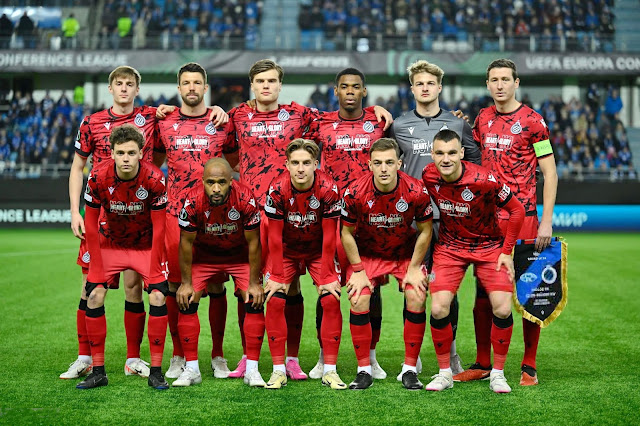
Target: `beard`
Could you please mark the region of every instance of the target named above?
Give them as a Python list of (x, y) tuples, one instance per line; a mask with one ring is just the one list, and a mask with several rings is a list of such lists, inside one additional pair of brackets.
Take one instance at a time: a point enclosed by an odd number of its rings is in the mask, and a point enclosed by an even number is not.
[(197, 95), (197, 99), (191, 99), (187, 97), (190, 94), (186, 94), (188, 95), (182, 96), (182, 101), (187, 105), (190, 107), (194, 107), (198, 105), (202, 102), (203, 98), (203, 96)]

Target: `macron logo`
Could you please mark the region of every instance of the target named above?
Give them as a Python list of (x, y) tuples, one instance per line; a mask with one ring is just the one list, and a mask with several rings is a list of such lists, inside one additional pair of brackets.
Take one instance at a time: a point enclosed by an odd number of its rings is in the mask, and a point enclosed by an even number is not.
[(110, 122), (106, 122), (105, 124), (104, 122), (104, 126), (108, 131), (110, 128), (111, 123)]
[(174, 123), (173, 126), (174, 131), (178, 131), (177, 130), (179, 126), (179, 125), (178, 123)]
[(414, 135), (413, 134), (415, 127), (408, 127), (408, 132), (409, 130), (410, 135)]

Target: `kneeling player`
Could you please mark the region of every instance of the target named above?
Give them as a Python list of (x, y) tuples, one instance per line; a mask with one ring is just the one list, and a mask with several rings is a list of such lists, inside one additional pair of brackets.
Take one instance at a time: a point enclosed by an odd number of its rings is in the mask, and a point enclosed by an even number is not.
[(263, 387), (265, 384), (258, 370), (258, 362), (264, 334), (265, 323), (263, 307), (264, 295), (261, 280), (261, 252), (259, 231), (260, 215), (255, 199), (250, 189), (241, 183), (232, 180), (232, 170), (228, 162), (220, 157), (206, 161), (202, 181), (204, 185), (198, 185), (187, 194), (178, 220), (181, 231), (179, 255), (182, 283), (177, 293), (177, 301), (179, 309), (178, 329), (187, 364), (172, 386), (188, 386), (202, 382), (198, 361), (198, 340), (200, 332), (200, 325), (197, 312), (201, 296), (211, 278), (221, 273), (227, 273), (233, 277), (237, 292), (243, 298), (246, 313), (243, 326), (246, 340), (247, 366), (244, 381), (247, 385)]
[(317, 170), (319, 148), (312, 140), (294, 139), (286, 148), (286, 165), (287, 171), (271, 182), (265, 208), (266, 215), (269, 219), (269, 235), (268, 278), (265, 291), (267, 301), (266, 328), (274, 369), (266, 388), (277, 389), (288, 384), (285, 366), (285, 345), (287, 338), (287, 323), (285, 317), (286, 295), (290, 284), (299, 272), (299, 265), (303, 264), (309, 271), (313, 280), (318, 286), (319, 297), (324, 311), (321, 324), (321, 335), (324, 358), (323, 384), (334, 389), (346, 389), (346, 385), (337, 374), (336, 365), (342, 330), (342, 317), (340, 309), (340, 286), (334, 262), (336, 250), (336, 232), (341, 203), (336, 183), (324, 172)]
[[(144, 139), (140, 131), (131, 125), (123, 125), (113, 130), (110, 137), (113, 161), (104, 163), (95, 169), (89, 178), (85, 194), (86, 206), (86, 238), (91, 258), (86, 287), (88, 298), (86, 317), (86, 324), (93, 362), (93, 372), (76, 387), (84, 389), (107, 385), (108, 381), (104, 366), (104, 351), (106, 335), (106, 323), (104, 305), (108, 282), (119, 273), (128, 269), (136, 271), (143, 277), (150, 303), (148, 329), (151, 357), (151, 368), (147, 384), (157, 389), (167, 389), (168, 385), (161, 372), (161, 366), (167, 327), (167, 312), (164, 295), (168, 291), (164, 258), (164, 242), (165, 210), (167, 200), (164, 175), (157, 167), (145, 162), (140, 162)], [(109, 231), (106, 236), (100, 234), (98, 228), (99, 215), (101, 206), (105, 213)]]
[[(431, 240), (432, 208), (428, 193), (420, 181), (400, 171), (401, 163), (398, 144), (393, 139), (383, 138), (375, 141), (370, 150), (369, 167), (371, 171), (358, 179), (345, 190), (344, 199), (342, 243), (350, 262), (347, 286), (351, 303), (350, 326), (358, 364), (358, 373), (354, 381), (349, 385), (349, 389), (367, 389), (373, 382), (369, 352), (372, 332), (369, 317), (372, 279), (393, 273), (404, 291), (406, 304), (404, 328), (405, 358), (402, 374), (402, 383), (408, 390), (423, 389), (417, 377), (416, 365), (424, 335), (426, 320), (425, 308), (427, 287), (424, 267), (422, 263)], [(415, 219), (418, 232), (411, 226)]]
[[(477, 278), (489, 295), (493, 313), (491, 337), (494, 353), (494, 363), (490, 375), (490, 389), (497, 393), (509, 393), (511, 389), (505, 378), (503, 370), (512, 334), (513, 322), (511, 311), (511, 298), (513, 289), (514, 269), (511, 253), (524, 219), (524, 207), (512, 194), (508, 186), (499, 183), (489, 170), (462, 160), (464, 153), (459, 136), (453, 131), (446, 129), (437, 133), (434, 137), (432, 152), (434, 163), (427, 165), (423, 172), (423, 180), (441, 213), (440, 235), (434, 249), (433, 266), (429, 287), (432, 296), (431, 331), (440, 371), (425, 389), (433, 391), (439, 391), (453, 387), (452, 371), (450, 364), (450, 348), (453, 337), (449, 313), (449, 307), (469, 265), (474, 264)], [(503, 208), (510, 212), (510, 222), (504, 236), (496, 219), (497, 208)]]

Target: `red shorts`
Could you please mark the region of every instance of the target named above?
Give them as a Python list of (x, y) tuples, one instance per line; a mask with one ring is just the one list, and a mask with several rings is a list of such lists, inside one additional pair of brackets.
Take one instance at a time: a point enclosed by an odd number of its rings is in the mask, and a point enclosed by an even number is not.
[(249, 263), (245, 261), (240, 262), (232, 260), (227, 262), (223, 260), (212, 263), (193, 263), (191, 272), (192, 274), (192, 284), (195, 291), (202, 291), (206, 290), (207, 284), (211, 282), (219, 282), (221, 276), (231, 275), (233, 279), (236, 291), (239, 290), (247, 291), (249, 285), (250, 269)]
[(499, 271), (495, 271), (497, 260), (501, 252), (501, 248), (480, 254), (460, 251), (455, 253), (456, 254), (436, 249), (433, 258), (433, 265), (429, 287), (431, 293), (442, 291), (448, 291), (455, 294), (457, 291), (469, 265), (474, 264), (474, 272), (478, 282), (485, 290), (488, 293), (495, 291), (513, 292), (513, 283), (509, 278), (507, 271), (504, 267)]
[[(410, 259), (402, 260), (387, 260), (376, 258), (361, 257), (361, 261), (368, 278), (374, 287), (376, 287), (388, 283), (388, 278), (385, 282), (385, 276), (389, 274), (395, 276), (398, 282), (399, 289), (401, 288), (401, 284), (405, 277), (408, 267), (410, 263)], [(347, 268), (347, 277), (350, 278), (353, 273), (353, 269), (350, 263)]]
[[(525, 216), (524, 222), (522, 227), (518, 235), (518, 239), (533, 239), (537, 238), (539, 224), (537, 215), (533, 215), (529, 216)], [(499, 219), (498, 222), (502, 231), (506, 236), (506, 230), (510, 219)]]
[(145, 290), (150, 283), (157, 283), (166, 278), (166, 271), (163, 277), (149, 276), (151, 249), (147, 250), (139, 250), (120, 248), (102, 248), (102, 256), (104, 272), (108, 283), (110, 283), (115, 279), (117, 280), (120, 272), (130, 269), (135, 271), (141, 275), (144, 282)]
[[(322, 260), (322, 256), (317, 256), (311, 259), (294, 259), (285, 256), (283, 259), (283, 277), (284, 284), (290, 284), (296, 276), (304, 275), (307, 269), (313, 281), (317, 286), (319, 282), (326, 281), (321, 274)], [(267, 273), (266, 279), (271, 275), (272, 267), (271, 260), (270, 257), (267, 261), (267, 265), (266, 269)], [(334, 262), (335, 270), (334, 279), (340, 282), (339, 273), (340, 275), (339, 266)]]
[[(77, 264), (82, 267), (82, 275), (88, 275), (89, 269), (90, 260), (90, 256), (86, 240), (80, 240), (81, 242), (78, 256), (77, 260)], [(111, 277), (111, 279), (107, 281), (109, 289), (119, 289), (119, 283), (120, 277), (119, 273)]]

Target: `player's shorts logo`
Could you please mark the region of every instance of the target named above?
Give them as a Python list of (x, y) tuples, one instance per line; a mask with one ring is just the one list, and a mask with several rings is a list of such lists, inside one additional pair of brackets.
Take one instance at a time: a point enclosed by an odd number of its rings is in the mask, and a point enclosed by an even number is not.
[(148, 191), (142, 186), (140, 186), (136, 192), (136, 197), (141, 200), (145, 200), (148, 196)]
[(472, 200), (473, 200), (474, 196), (473, 192), (467, 188), (464, 188), (466, 189), (462, 192), (461, 196), (463, 200), (469, 202)]
[(522, 127), (519, 121), (519, 119), (511, 128), (511, 133), (514, 134), (520, 134), (522, 130)]
[(290, 119), (290, 115), (285, 109), (281, 109), (278, 114), (278, 119), (281, 121), (287, 121)]
[(82, 262), (86, 263), (86, 264), (90, 263), (90, 255), (88, 251), (86, 251), (82, 256)]
[(146, 119), (139, 113), (135, 116), (134, 123), (139, 127), (141, 127), (145, 125), (146, 123)]
[(370, 121), (366, 121), (363, 125), (363, 130), (368, 133), (370, 133), (374, 131), (374, 126)]
[(407, 202), (401, 197), (401, 199), (396, 203), (396, 207), (397, 211), (402, 213), (403, 212), (407, 211), (409, 206)]
[(209, 123), (205, 128), (206, 133), (210, 135), (214, 135), (216, 133), (216, 129), (213, 123), (209, 122)]
[(314, 196), (312, 196), (309, 200), (309, 207), (312, 209), (317, 209), (319, 206), (320, 208), (320, 201)]
[(228, 218), (231, 220), (235, 221), (239, 219), (240, 217), (240, 213), (234, 208), (232, 208), (228, 213)]

